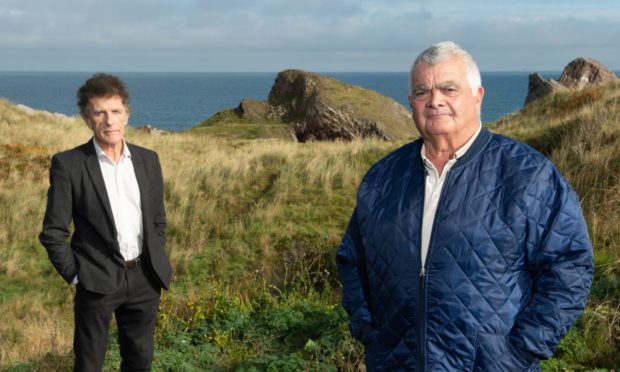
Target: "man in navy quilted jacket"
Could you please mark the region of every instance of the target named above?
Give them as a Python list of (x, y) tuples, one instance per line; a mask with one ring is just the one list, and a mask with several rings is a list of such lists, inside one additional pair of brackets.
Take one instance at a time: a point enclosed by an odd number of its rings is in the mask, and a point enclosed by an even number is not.
[(577, 195), (550, 161), (527, 145), (490, 132), (481, 126), (480, 111), (484, 91), (477, 66), (470, 54), (452, 42), (442, 42), (427, 49), (415, 60), (410, 73), (410, 102), (415, 123), (421, 138), (396, 150), (372, 166), (359, 187), (356, 207), (336, 256), (338, 268), (343, 287), (343, 306), (350, 315), (352, 335), (364, 344), (367, 371), (539, 371), (539, 360), (551, 357), (559, 342), (584, 309), (592, 280), (593, 266), (592, 248)]

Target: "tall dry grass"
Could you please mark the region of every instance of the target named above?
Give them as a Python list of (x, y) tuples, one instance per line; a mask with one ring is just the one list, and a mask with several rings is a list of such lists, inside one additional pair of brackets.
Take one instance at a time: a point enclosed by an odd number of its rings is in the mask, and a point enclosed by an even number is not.
[(161, 158), (165, 180), (170, 257), (181, 283), (186, 278), (192, 278), (190, 285), (201, 282), (198, 278), (216, 277), (237, 280), (240, 273), (250, 270), (260, 271), (271, 280), (288, 280), (285, 270), (295, 271), (295, 267), (311, 261), (332, 260), (331, 255), (340, 238), (354, 201), (352, 197), (343, 198), (343, 194), (353, 196), (361, 176), (369, 164), (396, 145), (376, 142), (298, 144), (279, 140), (229, 141), (186, 134), (177, 134), (156, 139), (132, 134), (130, 138), (157, 150)]
[(48, 183), (49, 154), (71, 146), (77, 142), (86, 141), (89, 136), (87, 128), (78, 120), (18, 109), (8, 102), (0, 100), (0, 223), (3, 227), (0, 231), (0, 277), (2, 284), (0, 301), (0, 367), (41, 356), (50, 351), (57, 352), (71, 350), (71, 297), (66, 286), (54, 277), (51, 268), (46, 261), (46, 256), (37, 239), (45, 206), (45, 195)]

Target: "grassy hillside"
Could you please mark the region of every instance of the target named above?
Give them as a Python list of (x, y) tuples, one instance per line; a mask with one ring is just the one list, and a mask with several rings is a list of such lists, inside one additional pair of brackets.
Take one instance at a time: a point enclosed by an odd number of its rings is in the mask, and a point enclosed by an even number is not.
[[(353, 207), (355, 191), (367, 167), (402, 143), (369, 142), (297, 144), (286, 139), (246, 139), (230, 133), (215, 135), (199, 131), (158, 135), (129, 130), (128, 140), (159, 151), (164, 173), (169, 227), (169, 252), (174, 267), (173, 290), (164, 294), (158, 326), (155, 370), (358, 370), (362, 362), (362, 347), (348, 336), (346, 313), (339, 306), (340, 287), (336, 279), (333, 256)], [(55, 273), (37, 239), (44, 211), (49, 161), (52, 153), (86, 142), (91, 134), (81, 121), (40, 114), (30, 115), (0, 100), (0, 222), (4, 227), (0, 232), (0, 315), (0, 370), (71, 370), (72, 291)], [(620, 88), (619, 84), (547, 98), (499, 122), (492, 130), (523, 140), (550, 156), (581, 196), (595, 248), (596, 276), (589, 307), (551, 361), (545, 362), (545, 370), (611, 368), (620, 367), (620, 242), (620, 145)], [(116, 370), (120, 358), (114, 346), (106, 357), (106, 370)]]

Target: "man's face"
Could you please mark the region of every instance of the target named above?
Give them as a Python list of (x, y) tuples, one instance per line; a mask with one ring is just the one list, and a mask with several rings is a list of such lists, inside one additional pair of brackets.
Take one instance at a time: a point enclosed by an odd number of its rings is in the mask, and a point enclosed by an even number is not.
[(123, 103), (121, 97), (117, 96), (111, 96), (107, 97), (94, 97), (90, 99), (86, 120), (88, 125), (93, 131), (96, 140), (103, 150), (118, 148), (117, 146), (122, 146), (125, 128), (128, 123), (129, 114), (127, 108)]
[(413, 118), (422, 137), (426, 139), (436, 136), (455, 137), (470, 135), (477, 129), (480, 122), (480, 111), (484, 90), (481, 86), (474, 95), (467, 79), (467, 74), (465, 65), (459, 57), (451, 57), (433, 66), (422, 62), (415, 67), (412, 79), (412, 94), (409, 98), (413, 113)]

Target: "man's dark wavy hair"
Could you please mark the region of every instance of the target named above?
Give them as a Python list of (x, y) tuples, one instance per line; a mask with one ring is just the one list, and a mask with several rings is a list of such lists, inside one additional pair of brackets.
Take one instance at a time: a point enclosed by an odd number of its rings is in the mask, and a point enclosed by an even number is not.
[(79, 89), (77, 93), (77, 104), (80, 110), (80, 114), (84, 117), (88, 116), (89, 104), (90, 99), (94, 97), (108, 97), (119, 96), (127, 110), (130, 111), (129, 96), (128, 90), (126, 84), (114, 75), (102, 73), (96, 73), (89, 78)]

